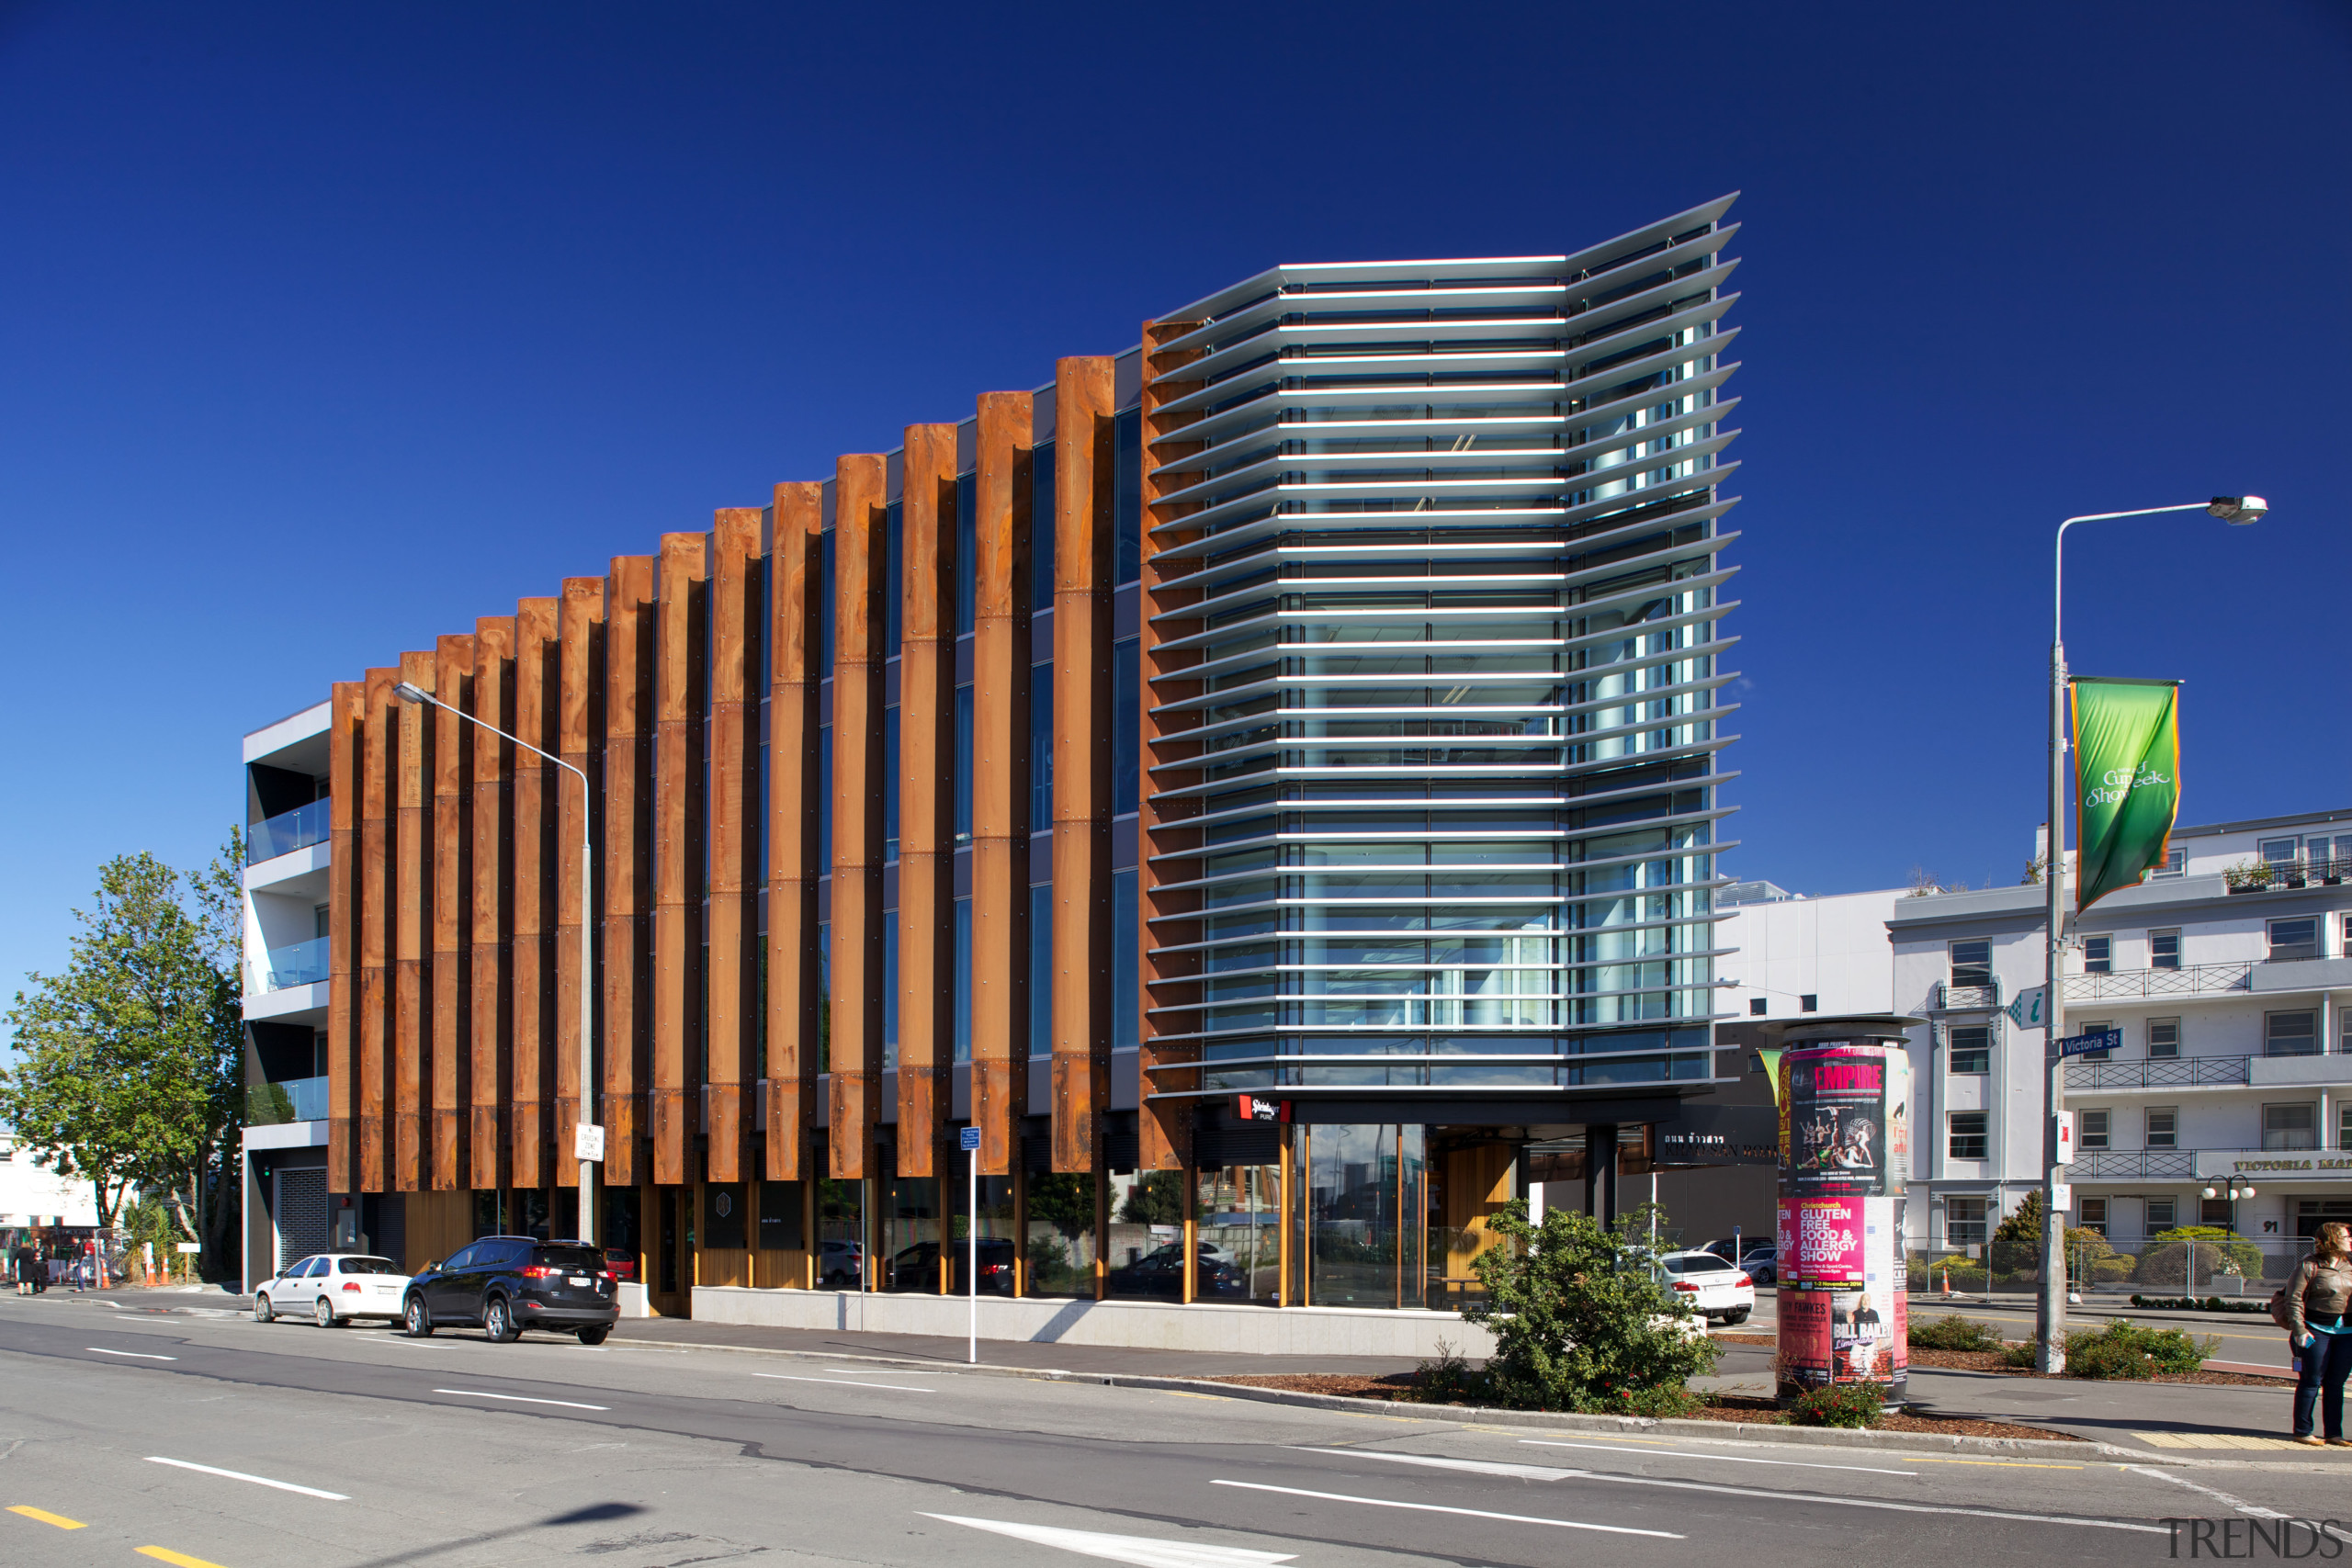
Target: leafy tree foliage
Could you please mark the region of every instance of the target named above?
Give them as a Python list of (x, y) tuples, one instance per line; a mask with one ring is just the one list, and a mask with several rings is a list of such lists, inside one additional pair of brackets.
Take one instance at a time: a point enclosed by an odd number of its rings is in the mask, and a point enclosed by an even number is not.
[(1485, 1289), (1484, 1299), (1465, 1308), (1464, 1317), (1492, 1328), (1498, 1343), (1482, 1373), (1487, 1397), (1511, 1408), (1673, 1414), (1688, 1404), (1687, 1379), (1713, 1371), (1719, 1350), (1718, 1343), (1687, 1325), (1692, 1313), (1656, 1270), (1646, 1238), (1652, 1234), (1654, 1207), (1644, 1204), (1608, 1226), (1583, 1213), (1554, 1208), (1539, 1224), (1530, 1224), (1524, 1201), (1512, 1201), (1487, 1222), (1502, 1243), (1481, 1253), (1473, 1265)]
[(1128, 1192), (1121, 1206), (1119, 1217), (1123, 1223), (1164, 1225), (1181, 1224), (1183, 1217), (1183, 1171), (1148, 1171)]
[(91, 1182), (101, 1224), (111, 1224), (126, 1190), (140, 1186), (171, 1206), (182, 1229), (216, 1258), (225, 1253), (234, 1208), (236, 1134), (242, 1119), (242, 967), (241, 836), (233, 832), (220, 859), (185, 878), (150, 853), (118, 856), (102, 866), (94, 906), (73, 913), (79, 924), (63, 974), (34, 975), (6, 1016), (20, 1056), (13, 1071), (0, 1076), (0, 1112), (22, 1143), (62, 1172)]

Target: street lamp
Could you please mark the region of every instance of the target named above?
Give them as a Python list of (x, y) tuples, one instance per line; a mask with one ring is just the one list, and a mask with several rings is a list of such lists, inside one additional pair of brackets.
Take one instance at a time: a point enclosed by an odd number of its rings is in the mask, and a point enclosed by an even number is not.
[(2268, 502), (2259, 496), (2214, 496), (2207, 502), (2069, 517), (2058, 526), (2053, 546), (2053, 626), (2050, 669), (2048, 746), (2048, 826), (2043, 876), (2046, 897), (2045, 983), (2045, 1085), (2042, 1272), (2037, 1315), (2038, 1367), (2047, 1374), (2064, 1371), (2064, 1334), (2067, 1289), (2064, 1253), (2065, 1227), (2055, 1200), (2064, 1172), (2057, 1160), (2057, 1119), (2064, 1105), (2064, 1060), (2059, 1051), (2064, 1011), (2060, 964), (2064, 940), (2062, 894), (2064, 851), (2065, 664), (2063, 643), (2063, 551), (2065, 531), (2075, 524), (2200, 511), (2234, 525), (2249, 525), (2268, 512)]
[[(488, 730), (568, 772), (579, 780), (582, 791), (582, 901), (579, 963), (579, 1122), (583, 1128), (592, 1125), (589, 1115), (594, 1081), (593, 942), (590, 918), (594, 860), (591, 823), (593, 815), (588, 779), (581, 769), (476, 716), (447, 704), (411, 682), (396, 683), (393, 694), (404, 704), (437, 706)], [(598, 1238), (594, 1202), (594, 1160), (579, 1147), (579, 1237), (593, 1246)]]

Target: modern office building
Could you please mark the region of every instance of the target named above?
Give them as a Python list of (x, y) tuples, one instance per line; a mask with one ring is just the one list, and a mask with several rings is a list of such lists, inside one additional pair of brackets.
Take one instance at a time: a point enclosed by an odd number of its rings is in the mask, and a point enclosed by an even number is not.
[[(2087, 910), (2065, 957), (2065, 1032), (2120, 1031), (2120, 1047), (2066, 1067), (2067, 1107), (2075, 1116), (2079, 1150), (2070, 1175), (2077, 1223), (2102, 1231), (2117, 1251), (2139, 1255), (2149, 1237), (2179, 1225), (2227, 1228), (2262, 1249), (2267, 1274), (2279, 1276), (2326, 1219), (2352, 1219), (2352, 1053), (2345, 999), (2352, 988), (2352, 811), (2332, 811), (2177, 829), (2168, 866)], [(1896, 1007), (1932, 1021), (1913, 1036), (1916, 1174), (1909, 1219), (1912, 1247), (1938, 1255), (1975, 1247), (2041, 1182), (2043, 1032), (2017, 1029), (2000, 1010), (2044, 978), (2042, 889), (2032, 885), (1899, 899), (1890, 922)]]
[[(322, 707), (247, 742), (252, 777), (305, 781), (254, 806), (264, 849), (302, 811), (299, 873), (249, 873), (266, 973), (257, 1021), (314, 1030), (326, 1104), (303, 1117), (335, 1236), (424, 1259), (492, 1230), (575, 1229), (582, 1028), (593, 1054), (587, 1116), (604, 1128), (599, 1235), (633, 1263), (641, 1310), (773, 1322), (861, 1321), (919, 1327), (959, 1278), (974, 1224), (992, 1333), (1021, 1335), (1091, 1299), (1090, 1336), (1164, 1337), (1166, 1305), (1378, 1311), (1419, 1321), (1461, 1303), (1493, 1208), (1535, 1185), (1607, 1211), (1686, 1098), (1721, 1083), (1713, 1041), (1724, 668), (1731, 243), (1727, 197), (1571, 255), (1279, 266), (1151, 321), (1125, 355), (1060, 360), (1050, 386), (979, 396), (973, 419), (905, 428), (903, 444), (739, 508), (336, 684)], [(318, 989), (276, 983), (277, 947), (298, 934), (320, 953)], [(967, 1213), (963, 1127), (978, 1129), (979, 1210)], [(562, 760), (558, 768), (477, 727), (469, 714)], [(279, 1205), (299, 1154), (269, 1155)]]

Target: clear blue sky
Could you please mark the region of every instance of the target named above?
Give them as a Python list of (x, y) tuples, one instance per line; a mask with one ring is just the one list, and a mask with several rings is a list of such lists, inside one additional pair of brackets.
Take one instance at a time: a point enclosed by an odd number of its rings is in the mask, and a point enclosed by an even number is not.
[(68, 917), (105, 856), (141, 847), (194, 864), (242, 812), (237, 738), (391, 656), (796, 479), (1050, 375), (1055, 355), (1123, 349), (1143, 319), (1275, 262), (1569, 250), (1728, 190), (1741, 189), (1739, 655), (1734, 872), (1814, 892), (1898, 884), (1916, 863), (1949, 881), (2016, 880), (2038, 822), (2049, 533), (2063, 514), (2256, 491), (2277, 507), (2256, 530), (2196, 518), (2076, 536), (2069, 639), (2080, 671), (2183, 677), (2187, 820), (2351, 806), (2342, 628), (2352, 561), (2344, 366), (2352, 362), (2352, 8), (2336, 0), (2176, 4), (1120, 6), (100, 6), (0, 3), (0, 991), (62, 959)]

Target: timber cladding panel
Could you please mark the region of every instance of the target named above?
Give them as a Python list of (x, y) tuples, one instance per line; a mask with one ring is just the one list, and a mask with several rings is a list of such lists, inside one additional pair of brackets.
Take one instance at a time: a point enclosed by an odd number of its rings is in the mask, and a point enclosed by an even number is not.
[[(394, 1050), (390, 1188), (406, 1193), (425, 1186), (426, 1142), (425, 1114), (432, 1044), (431, 931), (434, 858), (432, 836), (434, 722), (425, 705), (402, 703), (396, 710), (397, 752), (394, 761), (394, 874), (392, 966)], [(401, 682), (437, 695), (437, 660), (432, 652), (403, 652), (399, 665)]]
[(359, 1002), (357, 926), (361, 906), (357, 881), (361, 861), (358, 824), (363, 796), (365, 682), (334, 682), (330, 690), (329, 790), (330, 800), (328, 1096), (329, 1100), (328, 1189), (341, 1194), (356, 1190), (356, 1154), (354, 1140), (355, 1035)]
[(769, 1180), (799, 1180), (813, 1174), (807, 1156), (818, 1124), (816, 1095), (821, 1066), (822, 998), (818, 958), (818, 893), (822, 868), (817, 863), (820, 778), (821, 539), (823, 524), (822, 486), (806, 482), (777, 484), (773, 491), (769, 656), (769, 847), (765, 996), (767, 1101), (764, 1176)]
[[(1162, 891), (1158, 884), (1170, 862), (1154, 858), (1200, 848), (1202, 829), (1186, 820), (1200, 811), (1193, 796), (1165, 804), (1148, 786), (1143, 792), (1139, 826), (1142, 902), (1138, 954), (1139, 1061), (1145, 1097), (1138, 1119), (1141, 1164), (1148, 1169), (1173, 1169), (1191, 1165), (1192, 1101), (1150, 1101), (1149, 1094), (1198, 1089), (1198, 1043), (1159, 1039), (1153, 1010), (1199, 1000), (1199, 959), (1193, 951), (1154, 953), (1155, 941), (1183, 947), (1197, 939), (1200, 895), (1190, 889)], [(1199, 388), (1182, 367), (1201, 355), (1199, 349), (1162, 353), (1158, 347), (1198, 328), (1199, 322), (1146, 322), (1142, 375), (1142, 763), (1146, 770), (1190, 761), (1200, 752), (1198, 740), (1163, 739), (1153, 707), (1198, 694), (1200, 683), (1181, 674), (1199, 659), (1193, 650), (1163, 652), (1159, 645), (1199, 630), (1200, 622), (1178, 615), (1200, 598), (1200, 589), (1167, 584), (1158, 555), (1194, 536), (1180, 531), (1161, 537), (1155, 527), (1199, 508), (1193, 502), (1163, 503), (1156, 470), (1162, 462), (1197, 451), (1200, 444), (1169, 439), (1198, 413), (1160, 414), (1161, 405)], [(1176, 861), (1170, 880), (1193, 880), (1196, 863)]]
[(707, 1058), (709, 1103), (707, 1153), (708, 1180), (733, 1183), (749, 1175), (758, 1028), (757, 896), (760, 797), (758, 729), (763, 593), (760, 508), (733, 508), (718, 511), (711, 537), (708, 596), (709, 698), (707, 987)]
[(870, 1176), (883, 1077), (883, 733), (885, 695), (886, 466), (880, 456), (846, 456), (838, 460), (834, 490), (835, 554), (831, 928), (831, 987), (829, 1174), (838, 1179)]
[(898, 1174), (912, 1179), (937, 1175), (951, 1108), (954, 1047), (955, 739), (956, 562), (956, 432), (953, 425), (908, 426), (902, 470), (902, 597), (899, 709), (900, 761), (897, 787), (899, 798), (898, 1086), (899, 1104)]
[[(582, 1084), (582, 1034), (593, 1043), (601, 1032), (601, 997), (593, 973), (586, 987), (590, 1017), (582, 1018), (582, 952), (601, 937), (603, 905), (587, 840), (592, 832), (599, 837), (609, 810), (604, 787), (582, 791), (579, 780), (567, 773), (556, 779), (560, 793), (557, 829), (555, 1060), (551, 1076), (555, 1095), (553, 1179), (558, 1186), (578, 1186), (578, 1166), (569, 1156), (582, 1115), (582, 1096), (597, 1093), (593, 1071)], [(559, 756), (601, 787), (605, 767), (607, 581), (600, 577), (565, 579), (560, 611)]]
[(396, 894), (393, 801), (397, 791), (397, 739), (401, 715), (391, 689), (401, 676), (397, 668), (378, 668), (366, 671), (361, 711), (359, 922), (357, 963), (360, 976), (359, 1007), (355, 1027), (356, 1082), (352, 1096), (358, 1190), (384, 1192), (390, 1169), (389, 1133), (391, 1068), (397, 1024), (391, 969), (391, 902)]
[(1027, 1106), (1028, 782), (1030, 476), (1034, 447), (1033, 400), (1027, 393), (987, 393), (978, 398), (974, 537), (977, 553), (973, 657), (971, 998), (972, 1122), (980, 1128), (979, 1170), (990, 1176), (1010, 1175), (1018, 1162), (1020, 1123)]
[(654, 807), (651, 1050), (649, 1105), (654, 1181), (668, 1186), (691, 1181), (686, 1155), (699, 1121), (698, 1107), (689, 1107), (688, 1064), (700, 1065), (702, 919), (704, 881), (703, 701), (708, 545), (701, 534), (664, 535), (659, 559), (656, 613)]
[(426, 711), (432, 728), (432, 844), (430, 1083), (431, 1092), (429, 1184), (434, 1190), (454, 1190), (473, 1185), (467, 1157), (469, 1152), (469, 1102), (471, 1069), (468, 904), (471, 887), (471, 764), (476, 728), (465, 716), (474, 710), (475, 641), (470, 635), (440, 637), (435, 655), (439, 704)]
[(514, 748), (492, 730), (514, 730), (515, 619), (510, 616), (479, 619), (474, 638), (473, 712), (488, 727), (473, 732), (470, 939), (468, 981), (470, 995), (469, 1165), (472, 1187), (495, 1188), (508, 1184), (504, 1124), (512, 1038), (509, 1002), (513, 862), (512, 791)]
[(596, 1032), (602, 1045), (603, 1123), (605, 1128), (605, 1178), (615, 1187), (641, 1185), (645, 1093), (649, 1076), (651, 1014), (650, 970), (653, 784), (652, 771), (657, 616), (654, 557), (623, 557), (612, 560), (605, 609), (605, 745), (602, 837), (602, 1016)]
[[(574, 785), (541, 757), (515, 749), (512, 760), (509, 874), (509, 1052), (511, 1087), (506, 1122), (509, 1179), (517, 1188), (537, 1188), (548, 1182), (556, 983), (551, 950), (554, 932), (555, 817), (558, 793)], [(515, 618), (513, 694), (514, 732), (529, 745), (548, 753), (560, 752), (560, 600), (543, 597), (521, 600)]]
[(1109, 1111), (1111, 1060), (1111, 823), (1112, 594), (1114, 585), (1116, 459), (1114, 362), (1107, 358), (1065, 358), (1057, 365), (1054, 515), (1032, 524), (1055, 530), (1054, 620), (1051, 1014), (1052, 1164), (1057, 1172), (1090, 1172), (1102, 1145), (1102, 1119)]

